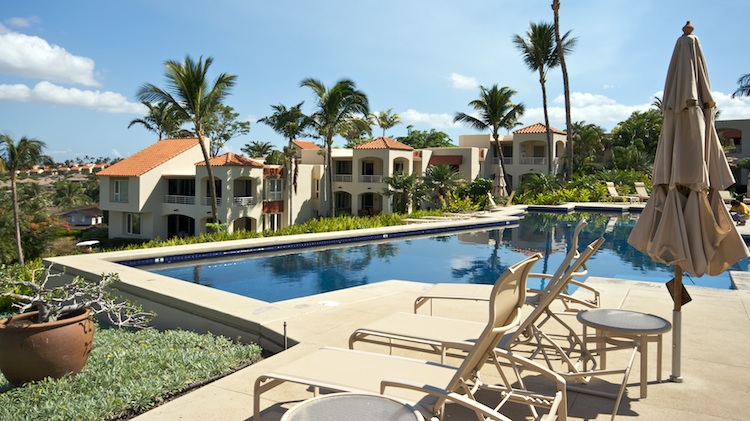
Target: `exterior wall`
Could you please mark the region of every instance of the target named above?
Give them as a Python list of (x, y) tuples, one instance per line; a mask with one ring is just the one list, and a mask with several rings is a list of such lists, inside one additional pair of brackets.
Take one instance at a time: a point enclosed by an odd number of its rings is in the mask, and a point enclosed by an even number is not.
[[(739, 131), (740, 138), (732, 136), (733, 144), (725, 148), (727, 159), (735, 159), (750, 158), (750, 119), (742, 120), (716, 120), (715, 125), (720, 137), (730, 137), (726, 135), (732, 132)], [(738, 168), (733, 171), (737, 183), (744, 185), (748, 185), (748, 177), (750, 177), (750, 172), (746, 169)]]

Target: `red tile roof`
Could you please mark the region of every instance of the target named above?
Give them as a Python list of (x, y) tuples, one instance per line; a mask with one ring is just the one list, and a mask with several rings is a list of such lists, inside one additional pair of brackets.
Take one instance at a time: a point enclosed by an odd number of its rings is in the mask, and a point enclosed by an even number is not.
[(164, 139), (120, 161), (97, 173), (98, 176), (140, 176), (173, 158), (187, 151), (193, 147), (199, 147), (197, 138), (180, 138), (178, 139)]
[(395, 140), (385, 137), (380, 137), (367, 142), (363, 143), (356, 146), (352, 149), (386, 149), (401, 150), (410, 151), (414, 149), (410, 146), (404, 144)]
[[(540, 122), (514, 131), (514, 134), (542, 134), (546, 133), (546, 126)], [(550, 131), (553, 133), (565, 135), (566, 133), (563, 131), (550, 126)]]
[(292, 143), (302, 149), (320, 149), (320, 147), (314, 143), (309, 141), (293, 140)]
[[(231, 152), (228, 152), (221, 155), (211, 158), (209, 161), (213, 167), (226, 166), (249, 166), (261, 168), (264, 167), (262, 163), (242, 155), (237, 155)], [(195, 164), (198, 166), (205, 166), (205, 161), (200, 161)]]

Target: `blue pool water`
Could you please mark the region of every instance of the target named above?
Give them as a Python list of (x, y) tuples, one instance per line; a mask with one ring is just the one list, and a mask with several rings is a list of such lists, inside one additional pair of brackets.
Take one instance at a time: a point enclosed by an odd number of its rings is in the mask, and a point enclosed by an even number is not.
[[(533, 267), (532, 272), (554, 273), (567, 252), (575, 225), (584, 216), (589, 223), (579, 237), (579, 250), (601, 235), (607, 240), (588, 262), (589, 275), (665, 283), (673, 277), (673, 268), (656, 263), (627, 244), (627, 238), (638, 215), (579, 213), (567, 214), (529, 213), (517, 226), (456, 233), (425, 238), (416, 238), (360, 244), (314, 251), (297, 251), (281, 255), (253, 257), (245, 256), (217, 261), (208, 260), (146, 267), (152, 272), (270, 302), (274, 302), (393, 279), (432, 283), (439, 282), (492, 284), (507, 267), (534, 252), (541, 252), (545, 256)], [(683, 281), (687, 286), (696, 285), (727, 289), (733, 288), (727, 272), (719, 276), (695, 278), (686, 275)], [(747, 270), (750, 262), (746, 259), (734, 265), (730, 270)], [(541, 280), (530, 280), (530, 287), (542, 287)]]

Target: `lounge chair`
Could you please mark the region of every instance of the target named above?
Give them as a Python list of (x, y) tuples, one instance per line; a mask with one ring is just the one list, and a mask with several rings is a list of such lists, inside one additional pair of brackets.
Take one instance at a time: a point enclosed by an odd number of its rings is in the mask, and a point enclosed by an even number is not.
[[(537, 254), (509, 267), (493, 289), (488, 320), (480, 334), (467, 350), (467, 354), (458, 367), (420, 360), (352, 350), (333, 348), (321, 348), (256, 379), (254, 391), (254, 420), (260, 420), (260, 400), (262, 394), (286, 382), (312, 386), (316, 394), (320, 388), (332, 391), (342, 391), (380, 393), (395, 397), (413, 405), (429, 416), (442, 417), (446, 401), (444, 397), (432, 397), (426, 387), (464, 396), (466, 400), (472, 400), (480, 389), (499, 392), (500, 404), (492, 410), (500, 414), (500, 410), (507, 401), (528, 405), (534, 417), (541, 419), (536, 407), (544, 408), (548, 411), (547, 418), (565, 420), (567, 416), (567, 399), (565, 382), (562, 377), (535, 363), (496, 348), (498, 341), (518, 324), (525, 295), (525, 281), (531, 267), (542, 255)], [(522, 378), (512, 376), (528, 369), (554, 384), (554, 391), (547, 394), (533, 392), (526, 389)], [(500, 371), (498, 384), (485, 384), (477, 374), (489, 360)]]
[[(433, 315), (433, 302), (437, 300), (455, 300), (488, 301), (493, 285), (481, 284), (436, 283), (414, 301), (414, 313), (418, 312), (423, 305), (430, 303), (430, 315)], [(598, 308), (600, 304), (600, 292), (596, 289), (574, 279), (575, 277), (586, 276), (588, 273), (585, 260), (581, 265), (581, 269), (574, 274), (558, 295), (558, 299), (564, 304), (564, 311), (575, 312), (582, 308)], [(560, 277), (573, 260), (579, 257), (578, 246), (580, 233), (587, 224), (586, 219), (581, 219), (574, 229), (574, 233), (570, 245), (570, 250), (554, 274), (536, 273), (529, 273), (530, 278), (552, 279), (556, 277)], [(538, 300), (538, 296), (529, 294), (538, 294), (543, 291), (530, 289), (527, 292), (527, 302), (533, 304), (533, 300)], [(575, 297), (568, 291), (571, 286), (579, 287), (579, 292)], [(551, 286), (548, 282), (547, 287)]]
[(606, 186), (610, 196), (615, 200), (634, 202), (640, 202), (639, 196), (633, 195), (620, 195), (617, 191), (615, 186), (613, 182), (605, 182)]
[(512, 204), (516, 192), (514, 189), (510, 194), (505, 200), (503, 204), (497, 204), (494, 198), (490, 192), (487, 193), (488, 199), (488, 205), (486, 208), (487, 211), (499, 210)]
[[(530, 359), (541, 357), (551, 370), (555, 370), (567, 380), (588, 383), (591, 377), (622, 375), (622, 380), (617, 394), (605, 393), (593, 388), (578, 388), (579, 391), (615, 398), (615, 404), (612, 419), (614, 419), (620, 404), (637, 350), (633, 344), (624, 343), (605, 350), (627, 349), (632, 350), (628, 364), (623, 368), (609, 370), (599, 369), (593, 354), (584, 348), (584, 342), (576, 329), (572, 327), (550, 308), (571, 278), (601, 245), (604, 240), (601, 236), (589, 245), (569, 267), (564, 263), (561, 267), (566, 269), (551, 279), (549, 287), (538, 295), (539, 299), (537, 305), (516, 330), (505, 335), (498, 343), (498, 347), (513, 352), (521, 350), (528, 353)], [(458, 356), (471, 344), (480, 331), (482, 324), (460, 319), (451, 319), (412, 313), (394, 313), (357, 330), (350, 337), (350, 349), (357, 342), (383, 345), (391, 348), (399, 348), (439, 354), (442, 362), (447, 355)], [(554, 336), (546, 333), (540, 328), (551, 320), (556, 320), (567, 334)], [(587, 364), (591, 364), (591, 370), (586, 369)], [(601, 352), (604, 348), (593, 351)]]
[(634, 185), (637, 194), (642, 201), (646, 201), (650, 198), (650, 194), (648, 192), (646, 188), (645, 183), (641, 182), (635, 182)]
[(735, 199), (728, 190), (719, 190), (720, 197), (721, 197), (725, 204), (729, 204), (732, 200), (736, 200)]

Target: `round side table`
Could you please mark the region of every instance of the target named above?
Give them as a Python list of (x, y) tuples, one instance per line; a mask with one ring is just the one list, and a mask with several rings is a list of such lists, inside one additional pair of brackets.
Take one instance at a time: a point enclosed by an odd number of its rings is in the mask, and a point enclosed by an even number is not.
[(376, 421), (388, 420), (395, 421), (424, 421), (424, 417), (412, 406), (400, 401), (383, 395), (362, 393), (332, 393), (311, 398), (300, 403), (289, 410), (282, 416), (281, 421), (328, 421), (343, 420)]

